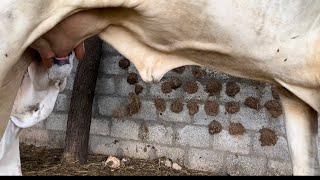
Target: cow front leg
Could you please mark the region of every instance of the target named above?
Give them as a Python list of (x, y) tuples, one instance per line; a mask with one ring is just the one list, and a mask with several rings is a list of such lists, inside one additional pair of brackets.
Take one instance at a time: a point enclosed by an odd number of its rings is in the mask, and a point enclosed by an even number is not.
[(289, 150), (291, 157), (293, 168), (293, 175), (319, 175), (320, 173), (317, 144), (318, 140), (318, 125), (317, 112), (307, 104), (297, 97), (291, 93), (281, 88), (279, 91), (284, 112), (285, 116), (285, 125)]

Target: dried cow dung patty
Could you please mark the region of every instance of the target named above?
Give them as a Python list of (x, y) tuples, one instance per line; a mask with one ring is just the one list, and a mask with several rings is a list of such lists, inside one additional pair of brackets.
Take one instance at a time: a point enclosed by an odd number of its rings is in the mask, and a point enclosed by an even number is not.
[(196, 82), (192, 81), (187, 81), (184, 85), (183, 87), (185, 91), (186, 92), (190, 94), (195, 94), (198, 90), (198, 84)]
[(272, 146), (277, 144), (278, 137), (277, 136), (275, 132), (275, 131), (272, 130), (267, 128), (264, 128), (259, 131), (260, 132), (260, 136), (259, 141), (261, 142), (261, 146)]
[(230, 83), (229, 81), (226, 85), (226, 94), (231, 97), (233, 97), (238, 93), (240, 92), (240, 87), (236, 82), (232, 81)]
[(221, 133), (222, 129), (222, 127), (221, 123), (215, 120), (214, 120), (208, 125), (209, 133), (212, 135)]
[(175, 90), (181, 87), (182, 85), (182, 81), (180, 79), (176, 78), (174, 78), (171, 82), (171, 88)]
[(187, 107), (189, 111), (189, 115), (191, 115), (191, 116), (195, 114), (199, 111), (199, 107), (196, 101), (194, 100), (190, 100), (189, 102), (188, 100)]
[(228, 101), (225, 105), (225, 108), (227, 112), (233, 114), (239, 112), (240, 108), (240, 104), (239, 102), (231, 101), (229, 103)]
[(222, 89), (222, 85), (219, 81), (213, 80), (209, 80), (206, 85), (206, 92), (209, 93), (209, 96), (212, 96), (220, 93)]
[(199, 79), (204, 78), (206, 76), (206, 72), (205, 69), (202, 68), (198, 66), (194, 67), (193, 66), (192, 73), (194, 77), (194, 78)]
[(164, 99), (160, 98), (156, 98), (154, 101), (156, 108), (159, 112), (164, 112), (166, 109), (166, 103)]
[(241, 123), (231, 123), (229, 127), (229, 134), (232, 135), (244, 135), (246, 133), (246, 129), (244, 127)]
[(138, 75), (135, 73), (130, 73), (127, 79), (127, 82), (132, 85), (139, 83), (138, 82)]
[(144, 88), (143, 87), (142, 85), (136, 84), (135, 87), (135, 93), (138, 95), (142, 92)]
[(123, 59), (119, 61), (119, 67), (123, 69), (127, 69), (130, 65), (130, 61), (127, 59)]
[(161, 86), (161, 91), (166, 94), (173, 92), (172, 91), (172, 86), (171, 81), (168, 81), (164, 82)]
[(185, 71), (186, 67), (185, 66), (181, 66), (183, 67), (180, 67), (173, 69), (173, 71), (179, 74), (181, 74)]
[(259, 99), (253, 97), (250, 97), (246, 98), (246, 99), (244, 103), (247, 107), (258, 110), (260, 105), (259, 103)]
[(141, 107), (141, 102), (139, 98), (136, 94), (131, 92), (130, 94), (129, 92), (129, 102), (127, 107), (128, 113), (130, 116), (134, 114), (138, 113)]
[(265, 104), (265, 106), (273, 118), (276, 118), (282, 115), (283, 111), (282, 113), (282, 107), (280, 101), (276, 100), (269, 100), (271, 101), (267, 101)]
[(172, 102), (171, 107), (171, 111), (175, 113), (179, 113), (183, 110), (183, 106), (184, 106), (180, 99), (176, 99)]
[(219, 104), (217, 102), (213, 101), (209, 101), (211, 100), (207, 101), (206, 100), (205, 107), (205, 111), (207, 115), (212, 116), (217, 116), (219, 113)]

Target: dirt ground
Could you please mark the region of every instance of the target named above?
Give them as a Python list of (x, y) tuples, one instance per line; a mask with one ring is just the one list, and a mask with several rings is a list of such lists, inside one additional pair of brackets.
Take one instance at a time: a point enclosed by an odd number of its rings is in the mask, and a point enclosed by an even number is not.
[(36, 147), (32, 145), (21, 144), (20, 148), (21, 154), (22, 172), (24, 176), (214, 176), (214, 173), (196, 171), (187, 169), (183, 167), (182, 170), (175, 170), (171, 168), (167, 167), (162, 163), (161, 164), (161, 159), (152, 160), (130, 159), (128, 164), (117, 169), (112, 169), (103, 165), (107, 158), (107, 156), (103, 155), (89, 155), (88, 164), (80, 166), (71, 166), (65, 167), (60, 164), (60, 158), (62, 154), (63, 150), (61, 149), (51, 149), (44, 147)]

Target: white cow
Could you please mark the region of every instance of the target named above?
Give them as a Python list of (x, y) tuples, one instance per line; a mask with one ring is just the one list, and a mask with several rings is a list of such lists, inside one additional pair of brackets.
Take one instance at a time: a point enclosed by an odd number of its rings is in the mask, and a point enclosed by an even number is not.
[[(220, 71), (235, 76), (268, 82), (276, 85), (281, 98), (286, 120), (286, 133), (295, 175), (314, 175), (320, 172), (317, 147), (318, 124), (317, 115), (320, 111), (320, 50), (320, 1), (316, 0), (249, 0), (243, 1), (235, 0), (102, 0), (46, 1), (4, 0), (0, 5), (0, 12), (4, 12), (5, 28), (0, 30), (0, 38), (5, 40), (0, 46), (0, 56), (5, 57), (0, 67), (0, 81), (2, 85), (0, 91), (1, 102), (7, 102), (0, 104), (0, 117), (7, 117), (12, 98), (5, 96), (8, 89), (15, 89), (15, 82), (19, 81), (18, 77), (12, 81), (13, 85), (4, 82), (11, 77), (7, 75), (21, 56), (26, 47), (30, 45), (41, 53), (45, 55), (49, 48), (56, 56), (64, 56), (86, 38), (97, 34), (135, 64), (143, 80), (147, 82), (159, 81), (165, 73), (174, 68), (186, 65), (197, 65)], [(94, 10), (98, 7), (104, 8)], [(46, 48), (42, 49), (44, 43)], [(10, 53), (7, 57), (6, 51)]]
[(59, 93), (65, 88), (67, 77), (71, 72), (73, 63), (74, 53), (67, 59), (70, 63), (63, 64), (66, 62), (64, 61), (57, 61), (64, 63), (60, 65), (55, 64), (49, 70), (41, 61), (33, 61), (28, 68), (28, 70), (24, 76), (22, 83), (18, 91), (8, 125), (5, 131), (4, 135), (0, 141), (0, 175), (22, 175), (21, 170), (19, 147), (19, 136), (22, 129), (31, 127), (44, 120), (50, 115), (53, 109)]

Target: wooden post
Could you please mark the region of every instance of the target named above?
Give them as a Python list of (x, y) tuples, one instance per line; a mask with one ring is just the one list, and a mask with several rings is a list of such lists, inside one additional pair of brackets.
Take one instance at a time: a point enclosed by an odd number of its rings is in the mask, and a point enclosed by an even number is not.
[(91, 123), (92, 113), (92, 107), (94, 96), (99, 67), (101, 56), (102, 41), (99, 37), (95, 36), (86, 40), (85, 43), (86, 52), (83, 60), (79, 62), (75, 79), (70, 105), (68, 116), (67, 128), (66, 135), (66, 146), (62, 158), (62, 162), (65, 164), (85, 164), (87, 161), (89, 136)]

